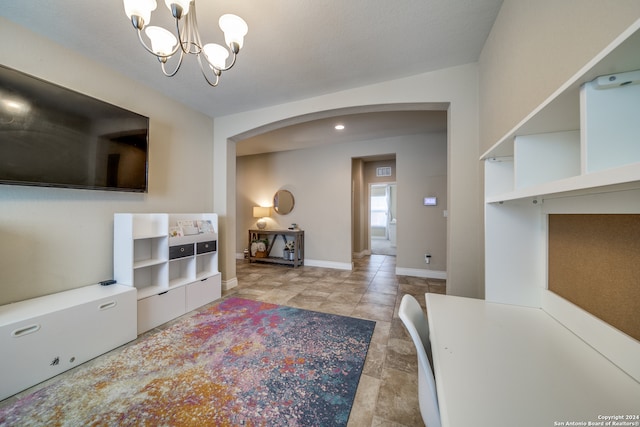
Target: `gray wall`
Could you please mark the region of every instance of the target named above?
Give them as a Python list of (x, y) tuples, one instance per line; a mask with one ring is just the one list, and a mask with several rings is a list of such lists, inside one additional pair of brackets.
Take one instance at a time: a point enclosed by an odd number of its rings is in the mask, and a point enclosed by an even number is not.
[(19, 41), (19, 49), (14, 42), (0, 44), (0, 56), (4, 65), (27, 73), (150, 117), (149, 193), (143, 194), (67, 189), (0, 185), (0, 304), (7, 303), (89, 285), (113, 277), (113, 213), (118, 212), (209, 212), (213, 209), (212, 133), (213, 120), (174, 101), (168, 99), (101, 66), (75, 54), (0, 17), (0, 39)]

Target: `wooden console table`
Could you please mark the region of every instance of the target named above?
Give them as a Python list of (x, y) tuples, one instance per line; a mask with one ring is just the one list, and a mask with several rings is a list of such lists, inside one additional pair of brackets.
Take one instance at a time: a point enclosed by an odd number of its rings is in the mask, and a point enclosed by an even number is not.
[[(290, 265), (294, 267), (304, 264), (304, 231), (299, 229), (295, 230), (284, 229), (280, 230), (272, 230), (266, 229), (260, 230), (252, 228), (249, 232), (249, 248), (251, 248), (251, 243), (256, 240), (267, 240), (268, 242), (266, 249), (266, 256), (262, 257), (252, 255), (250, 249), (249, 256), (249, 261), (254, 262), (258, 261), (279, 264)], [(278, 238), (280, 235), (285, 243), (292, 240), (294, 241), (293, 259), (284, 259), (282, 253), (278, 254), (271, 254), (275, 242)]]

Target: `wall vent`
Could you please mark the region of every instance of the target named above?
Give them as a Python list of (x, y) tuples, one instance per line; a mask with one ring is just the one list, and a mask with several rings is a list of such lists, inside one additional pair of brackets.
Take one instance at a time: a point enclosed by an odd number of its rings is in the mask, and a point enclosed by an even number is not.
[(376, 169), (376, 176), (379, 177), (390, 177), (391, 175), (391, 167), (379, 167), (377, 168)]

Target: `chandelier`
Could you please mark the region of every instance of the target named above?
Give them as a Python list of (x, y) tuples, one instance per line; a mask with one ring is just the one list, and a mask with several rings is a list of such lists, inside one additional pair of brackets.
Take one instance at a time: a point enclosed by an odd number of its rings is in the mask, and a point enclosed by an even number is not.
[[(236, 61), (236, 57), (243, 45), (244, 36), (248, 33), (248, 27), (245, 21), (236, 15), (228, 14), (222, 15), (219, 20), (219, 25), (225, 36), (225, 42), (229, 50), (219, 44), (209, 43), (203, 45), (199, 34), (196, 15), (195, 0), (165, 0), (165, 4), (175, 19), (177, 37), (171, 32), (164, 28), (156, 26), (149, 26), (152, 11), (157, 8), (156, 0), (124, 0), (124, 11), (137, 31), (140, 42), (147, 51), (156, 56), (160, 63), (164, 76), (171, 77), (176, 75), (186, 54), (195, 55), (203, 75), (208, 84), (214, 87), (218, 85), (221, 73), (233, 67)], [(167, 61), (177, 55), (176, 64), (174, 70), (167, 71)], [(143, 29), (150, 43), (150, 47), (142, 36)], [(232, 57), (230, 63), (227, 65), (230, 50)], [(202, 55), (207, 63), (203, 64)]]

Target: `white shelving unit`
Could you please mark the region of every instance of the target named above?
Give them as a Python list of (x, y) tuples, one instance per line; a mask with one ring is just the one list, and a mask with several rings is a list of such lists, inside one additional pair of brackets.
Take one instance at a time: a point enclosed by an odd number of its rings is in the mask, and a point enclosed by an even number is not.
[[(142, 214), (120, 213), (114, 215), (114, 277), (118, 283), (134, 287), (137, 291), (138, 307), (138, 333), (144, 332), (165, 322), (219, 298), (221, 294), (221, 278), (218, 269), (218, 226), (217, 215), (209, 213), (195, 214), (172, 214), (160, 213)], [(202, 228), (197, 227), (203, 222), (209, 226)]]
[[(589, 63), (481, 157), (485, 164), (485, 267), (486, 299), (490, 301), (543, 308), (623, 369), (639, 380), (640, 347), (636, 341), (547, 290), (547, 215), (555, 213), (640, 213), (640, 72), (632, 73), (640, 68), (640, 19), (622, 35)], [(633, 83), (619, 85), (633, 78)], [(636, 358), (630, 360), (624, 351)]]
[[(640, 129), (639, 107), (640, 91), (640, 30), (637, 22), (623, 34), (485, 153), (480, 158), (485, 161), (486, 182), (486, 202), (491, 203), (558, 195), (562, 193), (585, 194), (597, 187), (612, 186), (640, 181), (640, 145), (637, 140)], [(619, 83), (633, 77), (635, 83), (607, 88), (597, 81), (608, 81), (613, 75)]]

